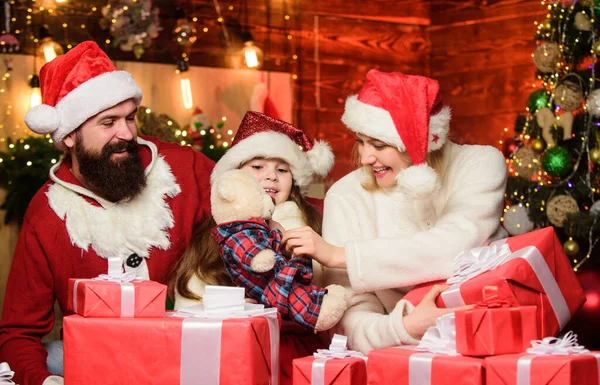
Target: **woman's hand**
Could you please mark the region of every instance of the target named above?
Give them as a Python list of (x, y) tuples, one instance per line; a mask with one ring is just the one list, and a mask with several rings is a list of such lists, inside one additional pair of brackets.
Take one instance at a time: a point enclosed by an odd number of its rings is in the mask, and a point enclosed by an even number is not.
[(287, 231), (283, 233), (282, 243), (287, 251), (291, 253), (295, 256), (301, 255), (305, 255), (309, 256), (317, 261), (322, 265), (329, 268), (346, 268), (345, 253), (344, 248), (334, 246), (328, 243), (308, 225), (303, 227)]
[(454, 312), (458, 310), (464, 310), (472, 308), (475, 305), (470, 305), (454, 308), (438, 308), (435, 302), (436, 298), (444, 291), (448, 289), (449, 285), (435, 285), (424, 297), (421, 302), (417, 305), (412, 313), (403, 317), (403, 321), (406, 332), (412, 337), (416, 339), (421, 339), (425, 332), (429, 327), (434, 326), (437, 318), (446, 314)]

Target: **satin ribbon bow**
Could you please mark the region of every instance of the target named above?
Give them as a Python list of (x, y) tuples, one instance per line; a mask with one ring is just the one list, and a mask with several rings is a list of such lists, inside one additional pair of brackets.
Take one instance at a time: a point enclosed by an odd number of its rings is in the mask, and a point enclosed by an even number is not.
[(456, 352), (456, 338), (455, 315), (454, 313), (450, 313), (436, 319), (436, 325), (427, 329), (416, 349), (422, 351), (453, 356), (461, 355)]
[(316, 353), (313, 353), (314, 357), (319, 358), (327, 358), (325, 359), (337, 358), (341, 359), (349, 357), (365, 358), (363, 353), (347, 349), (347, 337), (339, 334), (335, 334), (332, 339), (329, 349), (318, 349)]
[(103, 281), (112, 282), (127, 283), (137, 281), (142, 281), (143, 279), (137, 276), (133, 273), (129, 273), (123, 272), (123, 263), (121, 257), (108, 257), (108, 270), (107, 274), (101, 274), (97, 277), (93, 278), (95, 280), (99, 280)]
[(531, 341), (532, 347), (526, 350), (527, 354), (546, 355), (576, 355), (589, 353), (589, 350), (577, 343), (577, 335), (570, 331), (561, 338), (553, 337), (547, 337), (542, 340), (535, 340)]
[(501, 245), (493, 244), (489, 246), (479, 247), (464, 251), (460, 253), (455, 257), (454, 264), (454, 275), (447, 280), (447, 284), (460, 284), (477, 276), (485, 272), (496, 268), (504, 263), (509, 259), (511, 252), (509, 245), (505, 243)]
[(556, 118), (554, 114), (549, 108), (545, 107), (538, 110), (536, 114), (536, 119), (537, 123), (542, 129), (542, 136), (547, 144), (548, 148), (556, 146), (556, 143), (552, 134), (552, 127), (555, 125), (559, 126), (563, 128), (563, 140), (567, 140), (571, 139), (572, 131), (574, 120), (573, 114), (569, 112), (565, 113)]
[(506, 308), (518, 306), (518, 303), (514, 299), (510, 299), (510, 300), (505, 297), (498, 294), (498, 286), (484, 286), (482, 290), (483, 300), (474, 307), (482, 309)]
[(1, 363), (0, 364), (0, 385), (13, 385), (15, 384), (12, 380), (14, 373), (15, 372), (11, 371), (10, 367), (7, 362), (3, 362)]

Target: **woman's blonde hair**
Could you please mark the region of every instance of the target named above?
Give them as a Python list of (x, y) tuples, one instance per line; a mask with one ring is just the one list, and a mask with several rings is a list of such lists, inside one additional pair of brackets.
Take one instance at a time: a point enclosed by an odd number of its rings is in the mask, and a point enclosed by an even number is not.
[[(213, 285), (229, 286), (233, 285), (221, 257), (219, 246), (210, 231), (217, 225), (211, 215), (195, 226), (190, 243), (170, 274), (168, 289), (169, 294), (173, 299), (175, 289), (181, 297), (200, 301), (201, 297), (189, 290), (188, 283), (196, 274), (204, 284)], [(300, 191), (299, 187), (293, 184), (288, 200), (294, 201), (301, 211), (304, 222), (316, 232), (321, 235), (322, 221), (322, 215), (315, 207), (305, 200)]]
[[(375, 176), (371, 167), (363, 166), (360, 161), (360, 154), (358, 148), (358, 143), (356, 143), (353, 148), (352, 153), (353, 164), (358, 168), (362, 168), (364, 173), (368, 177), (361, 182), (361, 186), (368, 191), (375, 191), (380, 189)], [(440, 149), (427, 153), (426, 160), (427, 165), (435, 170), (441, 180), (443, 180), (444, 160), (444, 156), (443, 152), (445, 147), (445, 143)], [(411, 164), (413, 164), (407, 152), (401, 152), (392, 145), (389, 145), (396, 149), (400, 154), (403, 157)]]

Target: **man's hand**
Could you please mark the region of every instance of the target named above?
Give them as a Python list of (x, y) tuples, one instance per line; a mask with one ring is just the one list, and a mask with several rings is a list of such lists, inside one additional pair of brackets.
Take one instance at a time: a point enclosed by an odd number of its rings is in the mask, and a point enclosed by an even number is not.
[(324, 266), (331, 268), (346, 268), (345, 253), (344, 248), (334, 246), (328, 243), (308, 225), (303, 227), (287, 231), (283, 233), (282, 243), (285, 247), (285, 250), (291, 253), (295, 256), (306, 255), (314, 259)]

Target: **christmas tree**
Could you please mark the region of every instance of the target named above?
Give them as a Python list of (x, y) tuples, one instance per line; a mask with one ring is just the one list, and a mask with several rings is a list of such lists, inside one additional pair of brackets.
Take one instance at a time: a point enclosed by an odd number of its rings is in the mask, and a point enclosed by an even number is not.
[(540, 87), (528, 97), (526, 111), (517, 118), (513, 136), (501, 141), (504, 154), (507, 158), (509, 177), (506, 194), (507, 203), (503, 220), (504, 226), (511, 235), (517, 235), (531, 230), (535, 227), (554, 226), (576, 271), (589, 259), (599, 262), (597, 243), (600, 236), (600, 143), (598, 139), (600, 123), (600, 78), (595, 77), (600, 68), (597, 58), (600, 53), (600, 23), (595, 19), (600, 13), (597, 0), (580, 0), (576, 2), (559, 1), (551, 3), (542, 3), (548, 10), (546, 18), (538, 27), (535, 37), (538, 46), (532, 56), (537, 70), (536, 74)]

